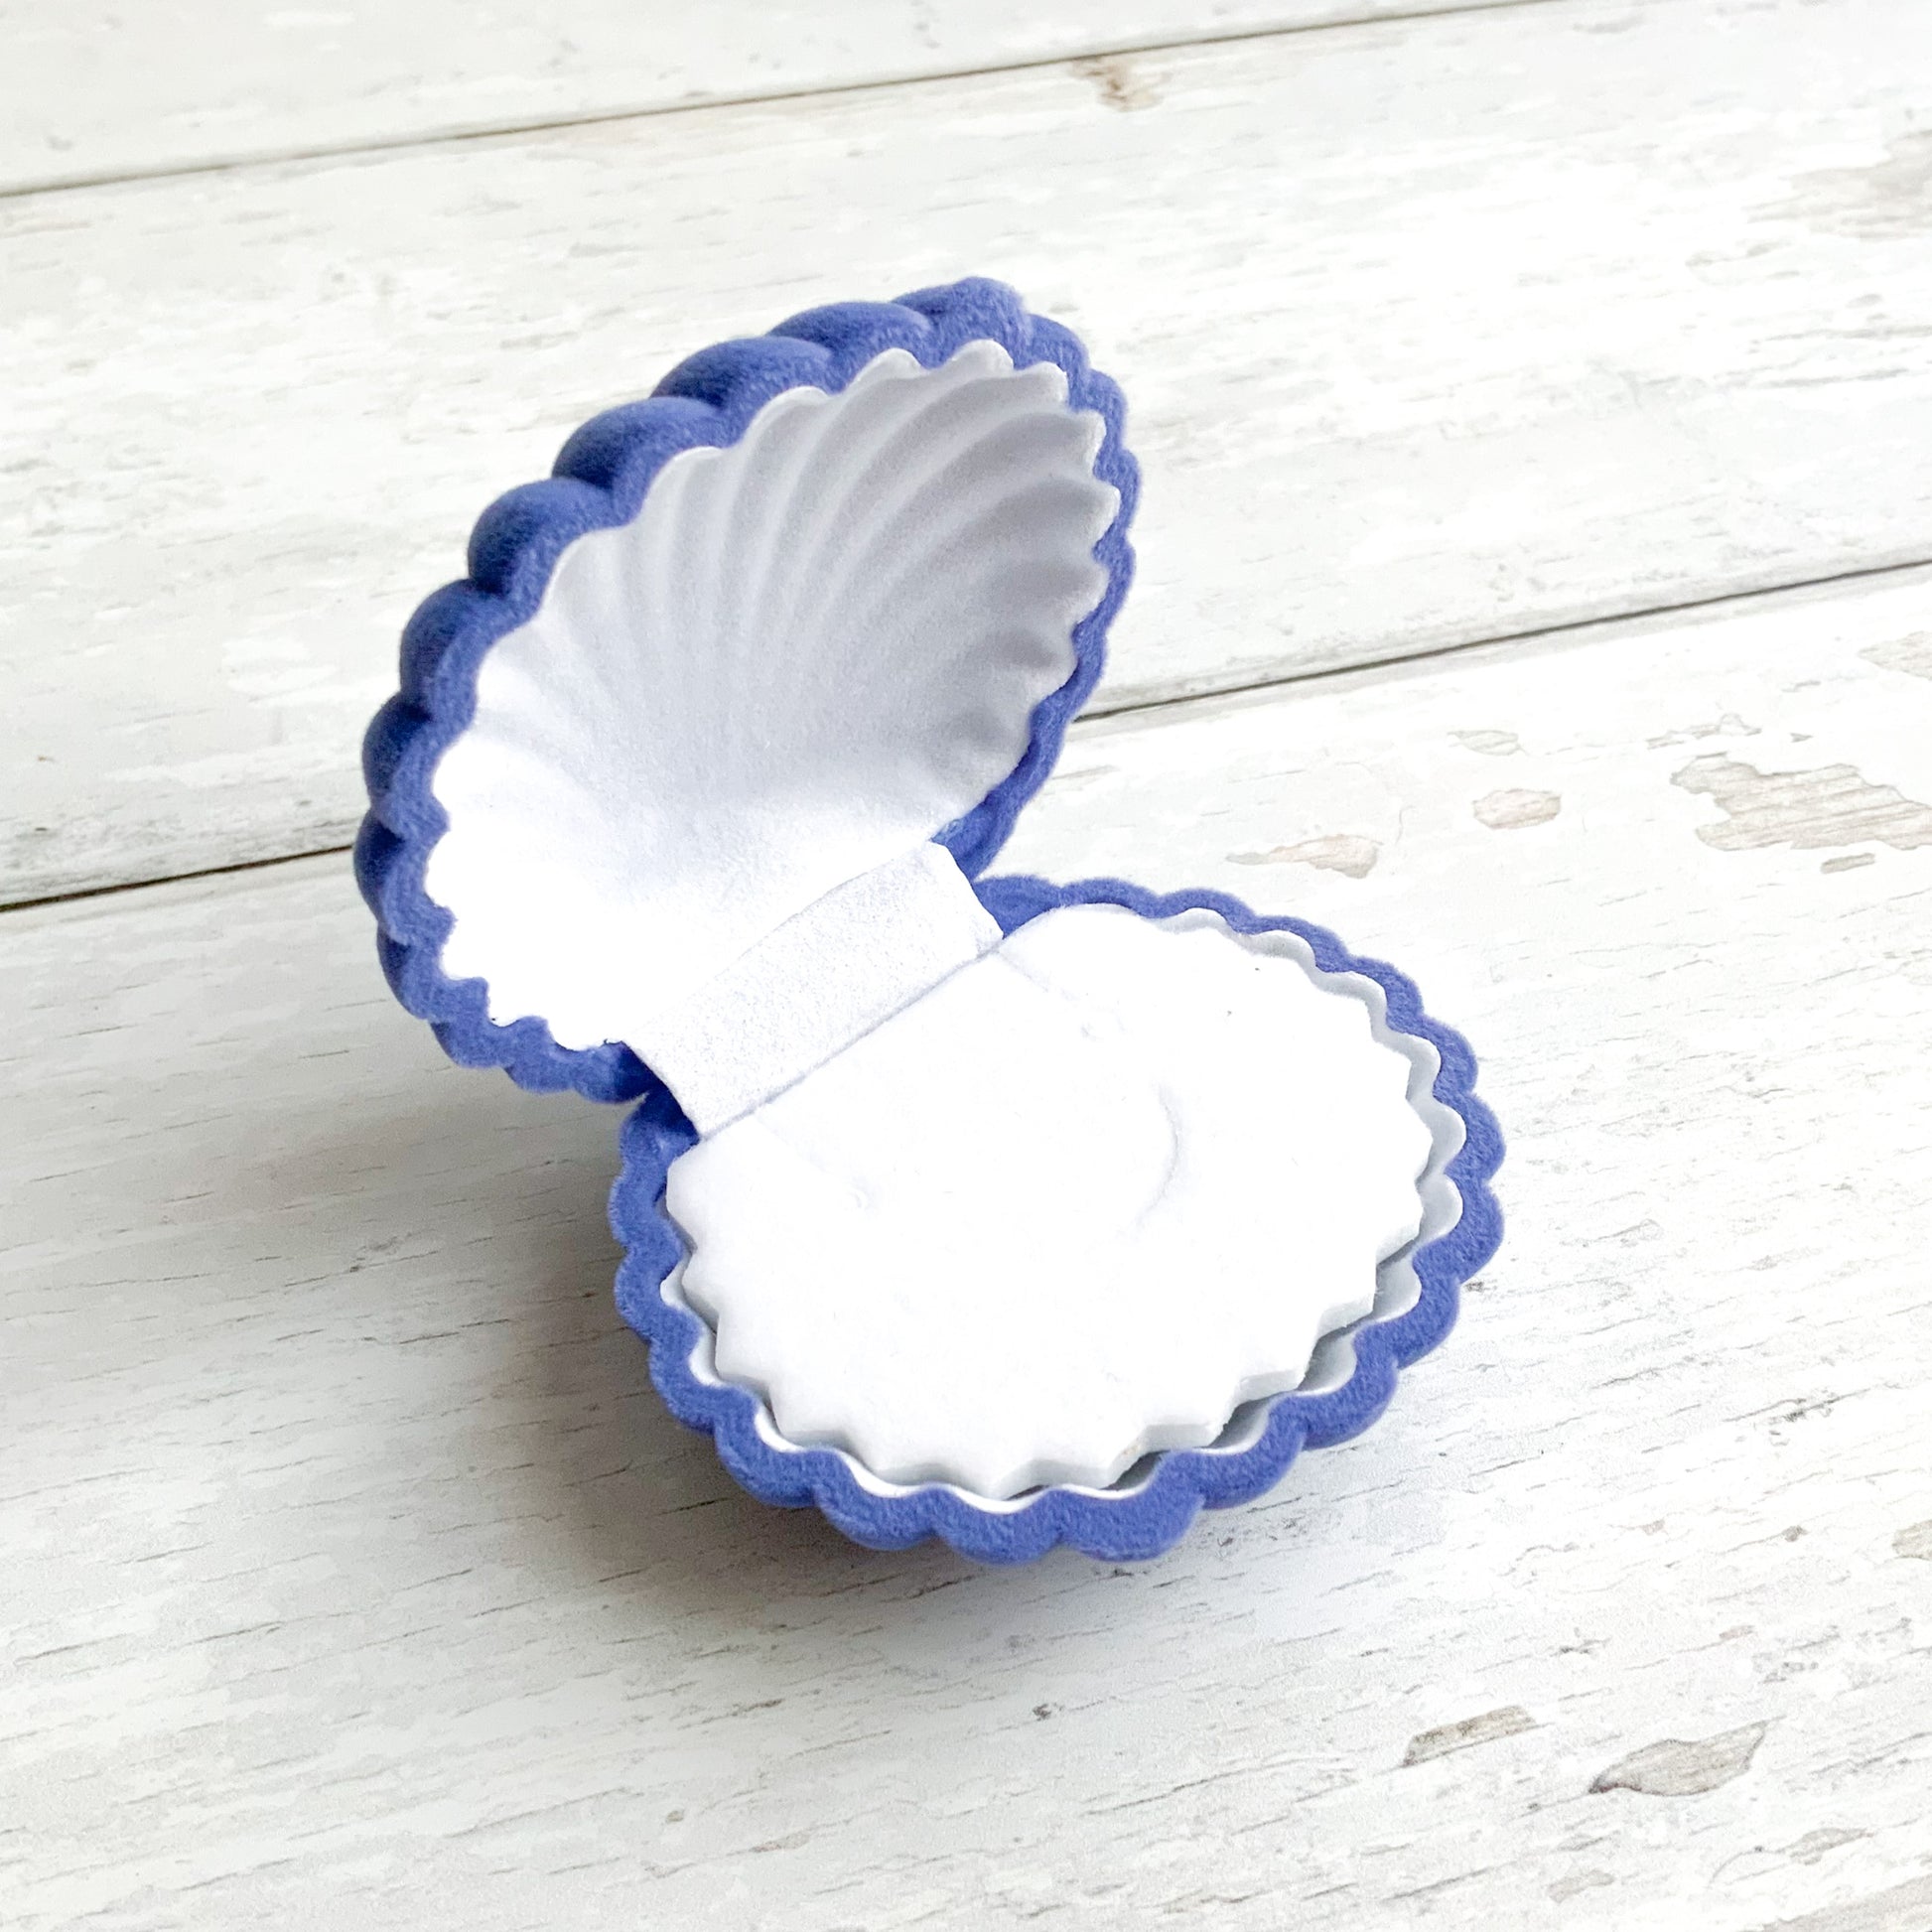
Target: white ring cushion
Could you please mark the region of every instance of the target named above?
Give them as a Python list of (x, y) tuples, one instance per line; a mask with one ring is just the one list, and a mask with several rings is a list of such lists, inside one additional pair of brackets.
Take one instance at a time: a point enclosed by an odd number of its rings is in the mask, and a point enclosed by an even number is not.
[(1034, 706), (1072, 674), (1072, 630), (1106, 587), (1091, 550), (1116, 513), (1117, 493), (1092, 476), (1102, 425), (1067, 407), (1063, 374), (979, 342), (930, 372), (901, 350), (881, 354), (838, 396), (797, 388), (764, 406), (737, 445), (674, 457), (629, 524), (581, 537), (561, 558), (538, 614), (483, 660), (473, 724), (442, 758), (433, 785), (450, 821), (427, 866), (428, 892), (454, 914), (443, 969), (485, 980), (493, 1020), (539, 1015), (566, 1047), (623, 1039), (670, 1085), (705, 1138), (671, 1168), (666, 1206), (691, 1246), (682, 1292), (715, 1329), (717, 1371), (759, 1392), (788, 1440), (837, 1445), (885, 1481), (944, 1480), (993, 1499), (1047, 1481), (1107, 1484), (1149, 1449), (1214, 1442), (1240, 1403), (1297, 1386), (1321, 1335), (1370, 1311), (1379, 1263), (1416, 1238), (1432, 1132), (1407, 1096), (1411, 1062), (1375, 1038), (1361, 995), (1210, 923), (1156, 924), (1117, 906), (1062, 907), (1002, 938), (933, 834), (997, 786), (1025, 754)]

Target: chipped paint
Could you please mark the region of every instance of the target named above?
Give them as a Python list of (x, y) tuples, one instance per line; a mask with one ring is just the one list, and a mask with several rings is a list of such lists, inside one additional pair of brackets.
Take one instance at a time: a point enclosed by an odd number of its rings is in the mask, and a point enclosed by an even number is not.
[(1411, 1738), (1402, 1761), (1406, 1767), (1451, 1752), (1519, 1733), (1533, 1727), (1533, 1722), (1524, 1708), (1512, 1706), (1426, 1730)]
[(1485, 729), (1468, 731), (1457, 731), (1452, 735), (1464, 748), (1483, 756), (1504, 757), (1519, 754), (1522, 749), (1517, 735), (1507, 731)]
[(1921, 1932), (1932, 1923), (1932, 1876), (1914, 1878), (1879, 1892), (1838, 1902), (1796, 1918), (1781, 1918), (1760, 1928), (1758, 1932)]
[(1894, 1537), (1892, 1547), (1895, 1555), (1905, 1558), (1932, 1560), (1932, 1519), (1900, 1529)]
[(1751, 737), (1760, 735), (1759, 728), (1744, 721), (1735, 714), (1726, 712), (1712, 724), (1688, 727), (1650, 738), (1645, 742), (1650, 750), (1658, 750), (1692, 742), (1704, 741), (1716, 737)]
[(1920, 631), (1866, 647), (1860, 652), (1861, 657), (1882, 668), (1932, 680), (1932, 632)]
[(1072, 70), (1095, 84), (1103, 105), (1121, 112), (1137, 111), (1157, 105), (1160, 93), (1135, 62), (1123, 54), (1074, 61)]
[(1816, 1829), (1806, 1834), (1787, 1849), (1787, 1856), (1794, 1862), (1808, 1865), (1817, 1863), (1829, 1852), (1867, 1837), (1868, 1833), (1860, 1829), (1828, 1827)]
[(1932, 133), (1908, 132), (1885, 147), (1871, 165), (1818, 170), (1795, 176), (1791, 185), (1793, 192), (1779, 212), (1823, 231), (1865, 239), (1922, 238), (1932, 211)]
[(1562, 805), (1560, 794), (1548, 791), (1524, 789), (1505, 789), (1489, 793), (1474, 802), (1472, 809), (1477, 820), (1489, 829), (1518, 829), (1547, 823), (1559, 815)]
[(1554, 1901), (1560, 1903), (1586, 1890), (1613, 1885), (1614, 1881), (1612, 1874), (1598, 1869), (1590, 1869), (1571, 1874), (1548, 1886), (1547, 1895)]
[(1626, 1756), (1599, 1774), (1588, 1788), (1593, 1793), (1626, 1790), (1652, 1796), (1690, 1796), (1712, 1791), (1737, 1778), (1748, 1769), (1769, 1725), (1761, 1722), (1703, 1739), (1664, 1739)]
[(1852, 764), (1836, 764), (1812, 770), (1768, 773), (1720, 754), (1710, 754), (1693, 760), (1671, 776), (1673, 785), (1713, 799), (1726, 815), (1725, 822), (1698, 826), (1699, 839), (1719, 850), (1739, 851), (1782, 845), (1810, 849), (1877, 841), (1903, 851), (1932, 844), (1932, 808), (1904, 796), (1891, 786), (1868, 783)]
[(1379, 842), (1360, 835), (1324, 835), (1265, 851), (1229, 854), (1229, 863), (1247, 866), (1282, 864), (1303, 864), (1361, 880), (1373, 869), (1380, 855)]

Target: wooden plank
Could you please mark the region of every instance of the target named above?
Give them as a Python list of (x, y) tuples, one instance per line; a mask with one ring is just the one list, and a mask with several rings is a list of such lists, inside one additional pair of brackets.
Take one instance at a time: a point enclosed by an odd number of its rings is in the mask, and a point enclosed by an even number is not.
[(1924, 1451), (1932, 1220), (1932, 859), (1923, 751), (1932, 720), (1924, 575), (1829, 600), (1802, 598), (1083, 728), (1013, 857), (1057, 872), (1228, 886), (1401, 960), (1476, 1041), (1507, 1133), (1509, 1237), (1450, 1337), (1364, 1440), (1308, 1457), (1271, 1500), (1209, 1518), (1165, 1561), (1119, 1571), (1064, 1557), (1019, 1573), (979, 1572), (941, 1551), (860, 1553), (810, 1518), (752, 1505), (658, 1407), (610, 1302), (611, 1115), (449, 1067), (380, 988), (343, 867), (333, 860), (7, 915), (4, 1399), (10, 1602), (0, 1899), (18, 1932), (333, 1921), (376, 1928), (658, 1923), (806, 1932), (1018, 1918), (1266, 1927), (1910, 1925), (1924, 1884), (1932, 1492)]
[(1915, 345), (1932, 320), (1932, 237), (1915, 211), (1916, 75), (1932, 63), (1932, 12), (1910, 0), (1702, 0), (1644, 7), (1581, 0), (1148, 56), (1097, 79), (1076, 66), (14, 202), (0, 211), (20, 465), (2, 478), (0, 710), (22, 751), (4, 799), (4, 897), (32, 897), (340, 844), (360, 809), (350, 748), (392, 675), (394, 632), (418, 595), (453, 572), (470, 518), (498, 488), (540, 474), (577, 420), (644, 388), (684, 349), (820, 300), (991, 270), (1080, 326), (1129, 387), (1147, 473), (1142, 579), (1121, 624), (1103, 708), (1247, 683), (1918, 556), (1932, 496), (1932, 367)]
[(1048, 9), (1010, 0), (841, 0), (812, 5), (760, 0), (711, 0), (704, 7), (585, 0), (564, 12), (525, 4), (493, 7), (484, 18), (455, 0), (419, 0), (405, 8), (348, 0), (308, 7), (263, 8), (256, 0), (196, 0), (192, 8), (124, 9), (55, 0), (8, 0), (0, 14), (8, 61), (0, 72), (0, 193), (689, 106), (715, 100), (759, 98), (1381, 17), (1531, 3), (1527, 0), (1060, 0)]

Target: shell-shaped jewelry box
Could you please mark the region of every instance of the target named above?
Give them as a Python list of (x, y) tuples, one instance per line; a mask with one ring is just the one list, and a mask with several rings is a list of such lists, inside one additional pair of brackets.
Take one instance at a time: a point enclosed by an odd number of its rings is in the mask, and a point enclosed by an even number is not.
[(1453, 1319), (1458, 1286), (1494, 1251), (1500, 1223), (1486, 1184), (1501, 1152), (1463, 1040), (1425, 1016), (1407, 979), (1300, 920), (1259, 916), (1225, 895), (983, 876), (1101, 671), (1105, 631), (1128, 586), (1136, 469), (1122, 442), (1122, 398), (1069, 335), (994, 282), (971, 280), (884, 303), (825, 307), (682, 362), (646, 400), (600, 415), (568, 441), (552, 479), (497, 500), (473, 533), (469, 577), (430, 596), (404, 633), (401, 687), (370, 726), (358, 871), (392, 988), (459, 1061), (633, 1107), (612, 1216), (626, 1252), (617, 1291), (665, 1400), (764, 1501), (815, 1505), (856, 1541), (893, 1548), (935, 1534), (978, 1559), (1024, 1561), (1060, 1542), (1118, 1561), (1166, 1548), (1203, 1505), (1233, 1504), (1274, 1484), (1300, 1449), (1360, 1432)]

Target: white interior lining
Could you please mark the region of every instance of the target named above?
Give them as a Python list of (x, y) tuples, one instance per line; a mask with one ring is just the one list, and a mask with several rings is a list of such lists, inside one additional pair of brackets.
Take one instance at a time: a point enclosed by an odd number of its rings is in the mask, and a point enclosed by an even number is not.
[[(1466, 1138), (1461, 1118), (1433, 1096), (1441, 1059), (1429, 1041), (1390, 1027), (1382, 987), (1362, 975), (1323, 973), (1306, 942), (1290, 931), (1230, 936), (1247, 949), (1290, 961), (1326, 992), (1355, 1002), (1365, 1013), (1375, 1042), (1400, 1055), (1407, 1065), (1404, 1100), (1427, 1131), (1430, 1151), (1416, 1183), (1421, 1212), (1414, 1236), (1379, 1262), (1370, 1307), (1359, 1316), (1329, 1329), (1316, 1344), (1304, 1375), (1290, 1386), (1311, 1394), (1341, 1385), (1354, 1367), (1352, 1336), (1363, 1327), (1393, 1318), (1413, 1308), (1421, 1290), (1412, 1259), (1419, 1248), (1453, 1227), (1461, 1214), (1460, 1196), (1446, 1172)], [(764, 1392), (749, 1384), (759, 1403), (755, 1423), (761, 1438), (775, 1449), (829, 1448), (841, 1456), (860, 1485), (882, 1496), (903, 1496), (916, 1484), (893, 1480), (873, 1469), (845, 1444), (789, 1434), (778, 1425)], [(719, 1370), (714, 1316), (686, 1290), (683, 1265), (662, 1286), (666, 1301), (695, 1312), (702, 1324), (690, 1358), (690, 1367), (702, 1382), (748, 1384)], [(1220, 1429), (1204, 1446), (1215, 1454), (1235, 1454), (1253, 1447), (1266, 1423), (1271, 1401), (1262, 1395), (1235, 1404)], [(1112, 1482), (1072, 1482), (1067, 1485), (1088, 1493), (1128, 1493), (1150, 1479), (1157, 1463), (1152, 1451), (1130, 1463)], [(1029, 1487), (998, 1497), (956, 1480), (946, 1484), (983, 1509), (1022, 1508), (1034, 1492)], [(1216, 913), (1190, 910), (1166, 924), (1228, 931)], [(1270, 1256), (1271, 1274), (1277, 1280), (1293, 1267), (1293, 1252)], [(1186, 1293), (1185, 1282), (1175, 1284), (1176, 1296)]]
[[(1098, 416), (1068, 408), (1064, 373), (1051, 363), (1016, 369), (1000, 345), (979, 341), (930, 371), (901, 349), (880, 354), (837, 396), (804, 386), (774, 397), (731, 448), (689, 450), (665, 464), (629, 524), (580, 537), (560, 558), (537, 616), (490, 647), (478, 676), (474, 721), (443, 756), (432, 782), (449, 824), (427, 862), (426, 891), (454, 915), (442, 962), (451, 977), (484, 979), (493, 1021), (538, 1015), (564, 1047), (645, 1042), (689, 1029), (699, 991), (756, 957), (775, 929), (848, 883), (903, 861), (1005, 779), (1025, 753), (1035, 706), (1073, 672), (1072, 631), (1106, 587), (1092, 549), (1118, 510), (1118, 492), (1091, 474), (1105, 430)], [(796, 998), (781, 980), (770, 985), (772, 1012), (755, 1021), (756, 992), (740, 969), (728, 995), (731, 1011), (769, 1039)]]
[(717, 1373), (763, 1395), (784, 1438), (841, 1447), (884, 1481), (943, 1480), (996, 1499), (1050, 1481), (1105, 1487), (1152, 1449), (1214, 1444), (1243, 1404), (1299, 1385), (1321, 1336), (1371, 1313), (1382, 1264), (1419, 1237), (1435, 1128), (1409, 1101), (1414, 1062), (1380, 1035), (1368, 1002), (1310, 974), (1296, 957), (1241, 943), (1216, 919), (1152, 923), (1118, 906), (1073, 906), (1043, 914), (780, 1095), (684, 1154), (671, 1170), (666, 1205), (691, 1245), (681, 1292), (714, 1328)]

